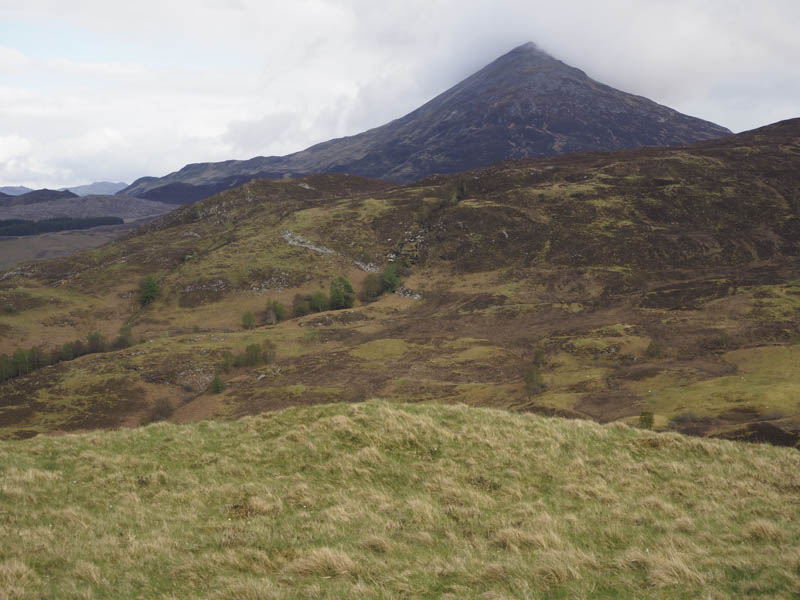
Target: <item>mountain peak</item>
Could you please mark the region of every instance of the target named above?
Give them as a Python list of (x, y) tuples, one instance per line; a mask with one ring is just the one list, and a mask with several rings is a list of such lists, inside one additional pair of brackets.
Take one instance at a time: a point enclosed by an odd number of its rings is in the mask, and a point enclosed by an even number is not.
[(542, 157), (578, 151), (611, 150), (642, 146), (674, 146), (726, 136), (732, 132), (718, 125), (682, 114), (640, 96), (625, 93), (591, 79), (584, 72), (553, 57), (531, 41), (504, 54), (474, 74), (407, 115), (385, 125), (354, 136), (328, 141), (284, 157), (259, 157), (246, 161), (192, 165), (159, 179), (140, 179), (124, 191), (130, 195), (175, 202), (166, 196), (182, 197), (180, 201), (192, 201), (256, 178), (274, 178), (315, 173), (345, 173), (408, 183), (430, 174), (463, 171), (510, 158)]

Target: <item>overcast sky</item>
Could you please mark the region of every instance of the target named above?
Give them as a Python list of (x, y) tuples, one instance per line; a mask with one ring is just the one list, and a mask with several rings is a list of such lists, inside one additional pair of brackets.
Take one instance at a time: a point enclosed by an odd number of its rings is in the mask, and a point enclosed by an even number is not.
[(141, 175), (161, 176), (191, 162), (286, 154), (334, 137), (356, 133), (404, 115), (515, 46), (530, 41), (597, 80), (739, 131), (800, 115), (800, 0), (484, 0), (127, 0), (0, 0), (0, 184), (52, 188), (105, 180), (130, 182)]

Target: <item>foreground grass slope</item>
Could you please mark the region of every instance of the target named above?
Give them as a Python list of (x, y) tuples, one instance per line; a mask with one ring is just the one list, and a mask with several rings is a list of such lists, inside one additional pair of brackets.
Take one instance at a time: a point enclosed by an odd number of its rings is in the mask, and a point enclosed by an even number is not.
[(136, 429), (0, 443), (0, 597), (9, 598), (514, 598), (698, 598), (753, 597), (790, 598), (800, 587), (800, 525), (795, 516), (800, 497), (800, 455), (795, 450), (637, 431), (621, 424), (602, 425), (458, 406), (406, 405), (374, 401), (290, 409), (232, 422), (208, 422), (179, 426), (164, 423)]

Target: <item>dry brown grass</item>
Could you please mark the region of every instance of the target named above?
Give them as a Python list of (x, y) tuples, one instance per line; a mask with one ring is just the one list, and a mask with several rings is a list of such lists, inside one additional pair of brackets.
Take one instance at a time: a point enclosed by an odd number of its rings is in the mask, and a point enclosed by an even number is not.
[(289, 410), (234, 422), (178, 426), (162, 423), (137, 430), (43, 438), (0, 444), (0, 597), (15, 598), (419, 598), (627, 598), (746, 597), (789, 598), (800, 585), (800, 528), (796, 515), (800, 455), (793, 450), (649, 433), (617, 424), (606, 426), (458, 406), (406, 405), (370, 402)]

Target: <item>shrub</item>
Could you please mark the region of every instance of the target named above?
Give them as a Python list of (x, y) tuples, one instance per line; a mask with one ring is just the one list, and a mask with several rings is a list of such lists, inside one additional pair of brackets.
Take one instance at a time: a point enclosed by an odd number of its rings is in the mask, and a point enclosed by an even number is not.
[(47, 354), (43, 348), (38, 346), (30, 349), (29, 353), (30, 361), (30, 369), (33, 370), (39, 369), (49, 364)]
[(321, 312), (325, 311), (329, 309), (329, 302), (328, 298), (323, 291), (315, 291), (311, 296), (309, 302), (310, 309), (315, 312)]
[(99, 353), (107, 351), (108, 347), (106, 339), (98, 331), (94, 331), (87, 336), (87, 353)]
[(162, 421), (168, 418), (173, 413), (173, 408), (168, 399), (162, 397), (156, 400), (151, 415), (151, 421), (155, 422), (158, 421)]
[(76, 356), (74, 351), (73, 342), (66, 342), (61, 348), (61, 361), (67, 361), (72, 360)]
[(654, 417), (653, 412), (645, 411), (641, 413), (639, 419), (639, 427), (643, 429), (652, 429), (654, 422)]
[(373, 302), (380, 296), (383, 291), (383, 286), (381, 277), (377, 274), (371, 273), (366, 276), (362, 285), (361, 297), (362, 302)]
[(139, 296), (138, 298), (140, 306), (145, 307), (154, 301), (158, 296), (160, 292), (160, 288), (157, 280), (151, 275), (147, 275), (140, 281), (139, 288)]
[(112, 349), (121, 349), (133, 346), (135, 342), (130, 326), (124, 326), (120, 328), (118, 337), (114, 341), (112, 344)]
[(286, 319), (287, 315), (286, 307), (281, 303), (275, 300), (269, 300), (266, 306), (267, 320), (268, 322), (277, 323)]
[(242, 315), (242, 324), (243, 328), (248, 330), (253, 328), (255, 323), (253, 312), (247, 311)]
[(223, 391), (224, 387), (224, 384), (221, 379), (220, 374), (216, 372), (210, 384), (210, 390), (213, 394), (217, 394)]
[(400, 278), (401, 270), (400, 266), (396, 264), (389, 264), (384, 270), (381, 276), (382, 289), (383, 291), (394, 292), (402, 283)]
[(222, 360), (220, 365), (220, 369), (224, 372), (229, 372), (234, 365), (234, 357), (231, 351), (225, 350), (222, 355)]
[(545, 387), (543, 381), (539, 368), (536, 364), (530, 364), (527, 369), (524, 376), (525, 389), (528, 396), (532, 396), (543, 391)]
[(331, 309), (335, 310), (347, 308), (351, 308), (355, 302), (355, 294), (351, 284), (344, 276), (338, 276), (330, 283), (330, 298), (329, 303)]
[(11, 378), (15, 376), (16, 374), (12, 358), (4, 354), (0, 354), (0, 381), (4, 381)]
[(73, 357), (76, 358), (87, 354), (87, 348), (85, 344), (79, 339), (72, 342)]
[(540, 368), (544, 366), (546, 361), (546, 355), (543, 349), (535, 349), (532, 360), (532, 364)]
[(310, 313), (311, 309), (309, 301), (311, 296), (300, 294), (295, 294), (292, 304), (292, 315), (295, 317), (299, 317), (304, 316)]
[(14, 352), (11, 359), (16, 377), (17, 376), (25, 375), (31, 370), (30, 361), (30, 355), (29, 351), (23, 349), (19, 349)]
[(251, 344), (246, 347), (244, 352), (236, 356), (233, 363), (235, 367), (245, 367), (258, 365), (261, 361), (261, 347), (257, 344)]
[(275, 358), (276, 354), (276, 347), (274, 343), (270, 340), (264, 340), (262, 343), (261, 358), (264, 363), (268, 364), (273, 362)]

